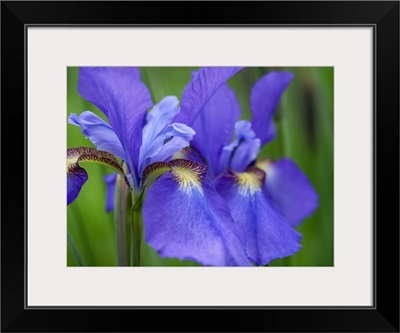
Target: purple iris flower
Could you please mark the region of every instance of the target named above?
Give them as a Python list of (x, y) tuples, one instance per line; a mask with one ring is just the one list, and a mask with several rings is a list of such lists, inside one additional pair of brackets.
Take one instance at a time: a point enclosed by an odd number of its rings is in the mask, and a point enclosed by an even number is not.
[(301, 235), (293, 228), (314, 212), (318, 205), (318, 196), (308, 179), (290, 158), (284, 158), (278, 161), (266, 160), (256, 161), (261, 147), (272, 140), (276, 134), (273, 122), (273, 115), (281, 96), (294, 76), (290, 72), (270, 72), (258, 80), (251, 89), (250, 105), (253, 117), (251, 121), (239, 120), (241, 113), (239, 103), (234, 92), (224, 83), (204, 106), (192, 126), (196, 133), (191, 143), (192, 149), (185, 157), (195, 160), (203, 160), (208, 166), (208, 173), (214, 181), (217, 191), (226, 200), (234, 221), (244, 232), (246, 240), (246, 254), (257, 265), (266, 265), (273, 259), (285, 257), (296, 253), (300, 248)]
[[(205, 105), (224, 82), (241, 69), (236, 67), (219, 67), (203, 68), (199, 70), (184, 90), (180, 105), (176, 97), (168, 96), (153, 106), (149, 90), (142, 81), (139, 69), (127, 67), (83, 67), (79, 72), (78, 91), (82, 97), (98, 107), (108, 119), (109, 123), (87, 110), (80, 115), (70, 114), (69, 123), (80, 127), (82, 132), (97, 148), (75, 148), (67, 150), (67, 205), (75, 200), (88, 177), (86, 171), (78, 163), (88, 161), (95, 161), (109, 165), (123, 176), (133, 191), (138, 194), (152, 177), (156, 179), (148, 189), (143, 208), (143, 219), (146, 241), (164, 257), (176, 257), (180, 259), (192, 259), (204, 265), (229, 266), (243, 266), (250, 265), (244, 250), (245, 240), (241, 231), (232, 219), (228, 205), (217, 192), (204, 166), (195, 162), (183, 160), (175, 160), (168, 162), (175, 153), (188, 146), (195, 133), (191, 125)], [(115, 176), (107, 176), (106, 181), (108, 188), (107, 211), (112, 209)]]

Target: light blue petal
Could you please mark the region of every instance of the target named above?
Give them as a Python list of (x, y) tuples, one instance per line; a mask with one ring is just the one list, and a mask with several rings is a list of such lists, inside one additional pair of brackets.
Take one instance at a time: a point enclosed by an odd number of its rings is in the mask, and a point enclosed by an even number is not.
[(170, 158), (176, 153), (180, 151), (183, 148), (188, 146), (193, 137), (194, 133), (193, 129), (183, 124), (176, 123), (169, 125), (161, 132), (155, 143), (161, 138), (163, 139), (163, 143), (155, 156), (159, 161), (165, 161)]
[(173, 123), (164, 128), (157, 136), (148, 147), (147, 151), (141, 151), (140, 159), (141, 163), (139, 170), (141, 174), (146, 166), (152, 163), (156, 162), (160, 162), (169, 160), (174, 154), (178, 152), (185, 147), (187, 147), (192, 139), (195, 133), (193, 129), (183, 124)]
[(255, 133), (252, 129), (251, 124), (249, 121), (245, 120), (240, 120), (235, 123), (235, 134), (237, 139), (240, 140), (249, 140), (257, 138)]
[(150, 146), (157, 136), (166, 126), (170, 124), (173, 119), (179, 111), (179, 101), (177, 97), (173, 96), (168, 96), (163, 99), (150, 110), (146, 117), (146, 124), (143, 128), (142, 137), (142, 145), (140, 149), (140, 153), (142, 154), (148, 150)]
[(124, 160), (126, 160), (125, 153), (121, 144), (112, 127), (96, 115), (90, 111), (86, 111), (79, 115), (73, 114), (70, 115), (68, 121), (69, 123), (80, 127), (82, 132), (86, 138), (90, 140), (98, 150), (106, 151), (115, 155)]

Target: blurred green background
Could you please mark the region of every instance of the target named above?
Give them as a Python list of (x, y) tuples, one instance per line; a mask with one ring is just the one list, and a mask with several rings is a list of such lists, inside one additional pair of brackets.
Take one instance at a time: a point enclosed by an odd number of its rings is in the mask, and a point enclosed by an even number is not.
[[(259, 77), (273, 70), (286, 70), (294, 73), (294, 78), (282, 98), (274, 117), (278, 135), (272, 142), (264, 146), (259, 156), (277, 159), (285, 156), (293, 159), (309, 178), (319, 195), (319, 207), (314, 214), (303, 222), (297, 229), (302, 235), (302, 249), (296, 254), (288, 258), (274, 260), (269, 266), (333, 266), (333, 112), (333, 84), (334, 74), (333, 67), (282, 67), (278, 68), (264, 67), (247, 67), (230, 79), (228, 83), (236, 92), (241, 104), (243, 119), (251, 119), (249, 100), (251, 87)], [(92, 266), (115, 266), (117, 262), (113, 218), (113, 213), (105, 213), (106, 187), (102, 177), (113, 172), (104, 166), (87, 163), (84, 166), (88, 173), (89, 179), (82, 189), (77, 199), (67, 207), (67, 223), (68, 235), (67, 266), (83, 265)], [(191, 78), (191, 72), (198, 67), (141, 67), (142, 78), (150, 90), (155, 105), (166, 95), (176, 95), (180, 100), (184, 88)], [(67, 123), (67, 118), (70, 113), (80, 114), (88, 109), (106, 120), (99, 110), (80, 96), (77, 91), (78, 67), (67, 67), (67, 113), (66, 117), (67, 134), (67, 147), (93, 146), (81, 133), (79, 128)], [(176, 259), (161, 259), (150, 246), (142, 244), (141, 264), (147, 266), (197, 266), (195, 262), (187, 261), (183, 262)]]

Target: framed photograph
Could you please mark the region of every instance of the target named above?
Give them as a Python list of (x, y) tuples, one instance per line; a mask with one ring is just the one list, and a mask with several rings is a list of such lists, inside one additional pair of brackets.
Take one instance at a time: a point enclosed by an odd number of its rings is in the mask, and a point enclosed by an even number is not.
[(1, 3), (2, 31), (2, 249), (1, 330), (5, 332), (152, 331), (399, 332), (399, 2), (274, 1), (265, 2), (175, 2), (6, 2)]

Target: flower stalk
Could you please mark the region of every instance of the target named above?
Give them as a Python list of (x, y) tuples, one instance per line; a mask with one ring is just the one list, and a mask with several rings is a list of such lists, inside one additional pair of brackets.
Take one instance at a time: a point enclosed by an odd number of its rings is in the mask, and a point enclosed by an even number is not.
[(116, 184), (115, 195), (115, 210), (114, 214), (115, 230), (116, 241), (117, 255), (117, 260), (118, 266), (129, 266), (129, 257), (127, 237), (127, 210), (129, 213), (128, 205), (130, 202), (129, 198), (130, 194), (128, 187), (123, 177), (118, 175)]
[(143, 233), (142, 210), (143, 198), (142, 194), (135, 196), (132, 192), (132, 211), (131, 218), (132, 216), (131, 223), (131, 245), (130, 266), (140, 266), (141, 246), (142, 237)]

